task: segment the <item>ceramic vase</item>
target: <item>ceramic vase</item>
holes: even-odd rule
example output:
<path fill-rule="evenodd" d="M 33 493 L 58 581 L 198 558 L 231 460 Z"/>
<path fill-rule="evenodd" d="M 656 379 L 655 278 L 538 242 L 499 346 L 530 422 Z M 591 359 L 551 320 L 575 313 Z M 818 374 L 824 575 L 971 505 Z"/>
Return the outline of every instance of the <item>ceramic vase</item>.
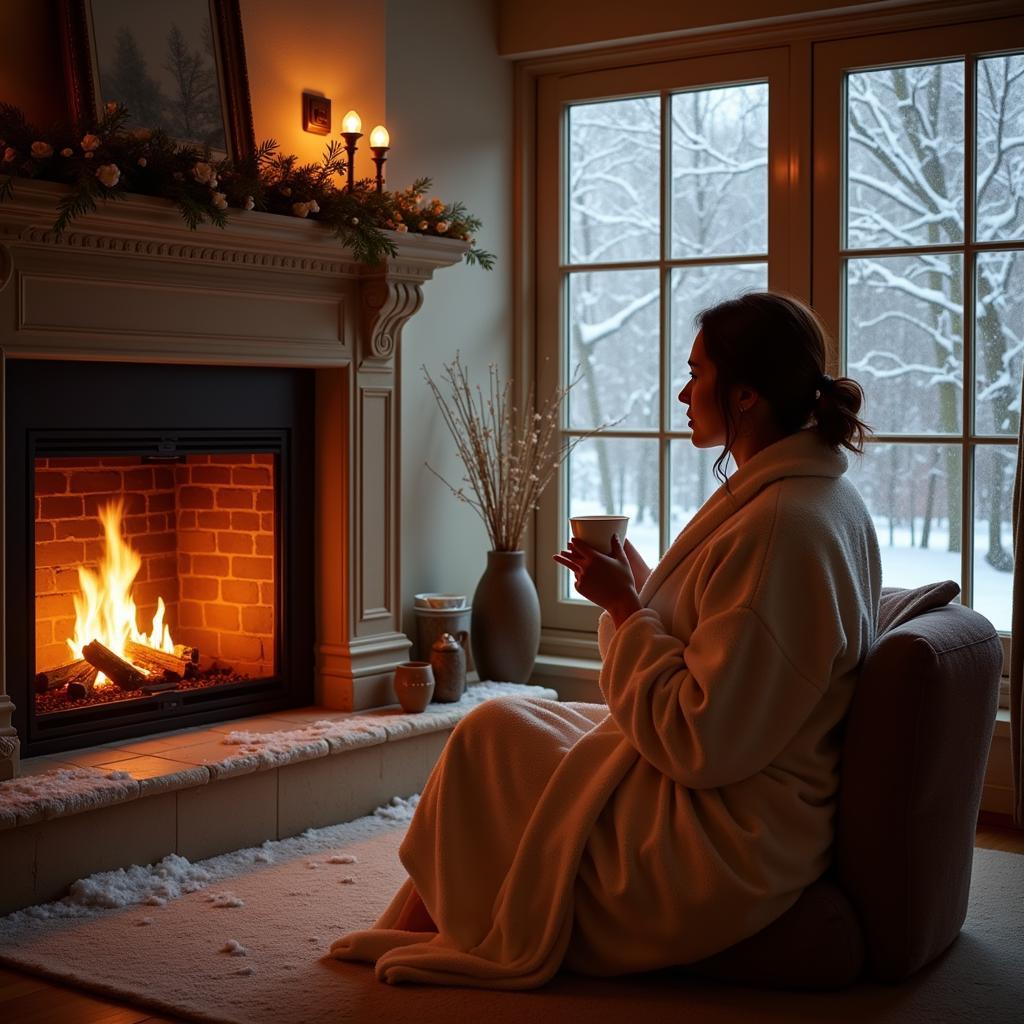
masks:
<path fill-rule="evenodd" d="M 492 551 L 487 553 L 487 567 L 478 584 L 472 600 L 470 641 L 474 662 L 480 681 L 529 682 L 539 647 L 540 635 L 540 605 L 535 586 L 526 568 L 524 551 Z"/>
<path fill-rule="evenodd" d="M 393 684 L 396 696 L 403 710 L 408 713 L 416 713 L 424 711 L 431 699 L 434 691 L 435 682 L 431 665 L 427 662 L 412 661 L 402 663 L 396 666 Z"/>

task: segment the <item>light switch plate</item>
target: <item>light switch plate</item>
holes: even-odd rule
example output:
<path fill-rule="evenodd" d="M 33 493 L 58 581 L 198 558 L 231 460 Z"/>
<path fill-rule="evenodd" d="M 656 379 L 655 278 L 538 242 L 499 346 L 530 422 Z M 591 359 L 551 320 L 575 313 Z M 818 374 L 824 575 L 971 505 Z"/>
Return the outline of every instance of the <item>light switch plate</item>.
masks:
<path fill-rule="evenodd" d="M 302 96 L 303 130 L 309 132 L 322 135 L 329 135 L 331 128 L 331 99 L 309 92 L 304 92 Z"/>

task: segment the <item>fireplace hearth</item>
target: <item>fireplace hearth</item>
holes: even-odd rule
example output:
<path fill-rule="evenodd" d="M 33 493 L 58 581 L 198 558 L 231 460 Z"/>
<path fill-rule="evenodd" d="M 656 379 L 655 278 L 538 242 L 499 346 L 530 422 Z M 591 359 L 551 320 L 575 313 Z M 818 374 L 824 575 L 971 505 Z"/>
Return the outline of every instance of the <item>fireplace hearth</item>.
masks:
<path fill-rule="evenodd" d="M 134 735 L 312 702 L 312 637 L 313 376 L 306 370 L 23 360 L 9 367 L 6 424 L 8 483 L 7 550 L 27 553 L 7 566 L 8 621 L 25 643 L 8 645 L 8 674 L 29 754 L 49 753 Z M 118 401 L 96 402 L 97 394 L 118 395 Z"/>

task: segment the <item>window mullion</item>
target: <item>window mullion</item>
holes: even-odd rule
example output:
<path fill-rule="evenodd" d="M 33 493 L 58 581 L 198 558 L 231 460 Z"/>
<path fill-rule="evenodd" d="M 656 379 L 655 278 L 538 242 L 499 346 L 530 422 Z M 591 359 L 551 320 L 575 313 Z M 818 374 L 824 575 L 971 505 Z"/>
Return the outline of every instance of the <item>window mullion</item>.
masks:
<path fill-rule="evenodd" d="M 658 438 L 658 497 L 659 519 L 659 557 L 668 547 L 669 500 L 667 445 L 666 432 L 670 424 L 670 370 L 669 347 L 671 343 L 671 312 L 668 287 L 670 271 L 665 266 L 671 250 L 669 236 L 671 173 L 671 97 L 668 91 L 661 91 L 661 134 L 659 208 L 660 245 L 659 286 L 659 382 L 660 392 Z"/>
<path fill-rule="evenodd" d="M 961 601 L 970 608 L 974 603 L 974 515 L 975 509 L 974 494 L 976 446 L 972 442 L 976 432 L 974 413 L 975 372 L 974 367 L 974 258 L 973 241 L 975 233 L 975 85 L 976 61 L 967 53 L 964 64 L 964 204 L 962 274 L 963 303 L 962 342 L 962 418 L 964 437 L 961 462 L 962 487 L 961 586 Z"/>

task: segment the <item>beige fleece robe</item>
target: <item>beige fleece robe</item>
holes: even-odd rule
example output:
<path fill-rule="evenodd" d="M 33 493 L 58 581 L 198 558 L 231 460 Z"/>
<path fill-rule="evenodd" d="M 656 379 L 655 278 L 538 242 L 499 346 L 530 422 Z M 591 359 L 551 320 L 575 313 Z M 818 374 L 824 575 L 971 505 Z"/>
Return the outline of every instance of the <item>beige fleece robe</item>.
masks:
<path fill-rule="evenodd" d="M 346 935 L 331 947 L 338 959 L 374 961 L 380 980 L 520 989 L 542 985 L 563 965 L 579 972 L 610 975 L 692 962 L 729 947 L 780 917 L 828 865 L 833 834 L 841 724 L 850 702 L 859 665 L 873 640 L 880 588 L 880 560 L 872 522 L 855 488 L 842 478 L 848 458 L 826 447 L 813 432 L 802 430 L 752 456 L 709 500 L 671 546 L 640 592 L 642 606 L 616 630 L 606 614 L 600 624 L 602 705 L 524 699 L 487 702 L 462 719 L 430 777 L 399 853 L 410 876 L 371 930 Z M 438 933 L 401 931 L 393 927 L 414 886 L 438 927 Z"/>

